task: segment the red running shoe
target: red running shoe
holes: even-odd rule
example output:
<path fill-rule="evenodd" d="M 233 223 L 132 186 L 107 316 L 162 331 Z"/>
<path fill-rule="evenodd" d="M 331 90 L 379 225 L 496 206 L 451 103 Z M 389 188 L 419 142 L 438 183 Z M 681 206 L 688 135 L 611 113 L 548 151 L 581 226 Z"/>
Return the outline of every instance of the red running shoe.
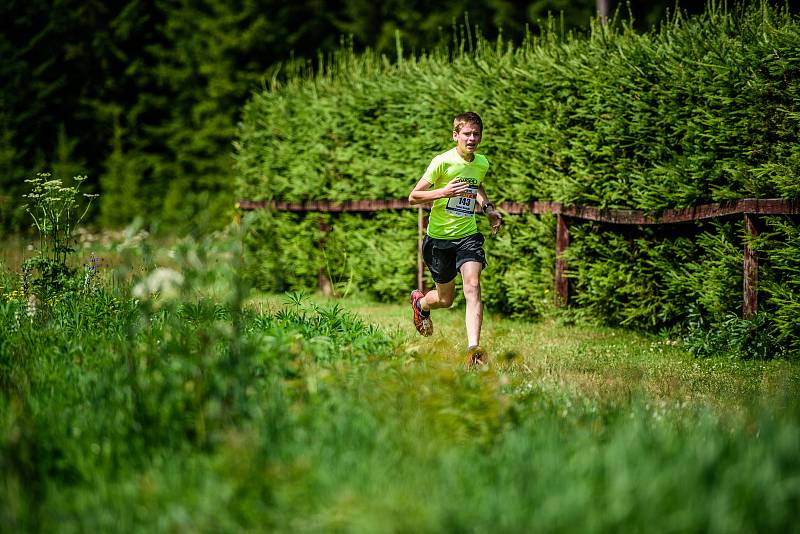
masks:
<path fill-rule="evenodd" d="M 431 336 L 433 332 L 433 327 L 430 315 L 423 317 L 417 303 L 424 295 L 420 290 L 416 289 L 411 292 L 411 304 L 413 311 L 413 322 L 418 332 L 423 336 Z"/>

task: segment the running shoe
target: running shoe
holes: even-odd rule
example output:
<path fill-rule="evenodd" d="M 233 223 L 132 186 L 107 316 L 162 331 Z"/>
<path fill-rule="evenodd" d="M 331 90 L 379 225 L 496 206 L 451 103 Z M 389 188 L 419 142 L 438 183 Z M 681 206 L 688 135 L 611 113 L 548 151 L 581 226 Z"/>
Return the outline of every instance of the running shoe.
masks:
<path fill-rule="evenodd" d="M 488 365 L 488 356 L 485 350 L 477 344 L 468 348 L 466 360 L 466 366 L 468 370 L 471 370 L 479 368 L 483 368 Z"/>
<path fill-rule="evenodd" d="M 423 336 L 431 336 L 433 332 L 433 327 L 430 315 L 426 316 L 423 316 L 418 306 L 418 302 L 424 295 L 420 290 L 416 289 L 411 292 L 411 304 L 413 311 L 413 322 L 418 332 Z"/>

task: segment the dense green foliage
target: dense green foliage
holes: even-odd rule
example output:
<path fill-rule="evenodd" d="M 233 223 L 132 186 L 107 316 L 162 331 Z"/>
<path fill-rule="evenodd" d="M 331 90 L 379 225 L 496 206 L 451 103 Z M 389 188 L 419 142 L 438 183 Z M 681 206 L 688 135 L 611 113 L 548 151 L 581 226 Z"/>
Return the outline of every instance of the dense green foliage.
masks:
<path fill-rule="evenodd" d="M 800 198 L 800 120 L 800 22 L 785 9 L 763 4 L 727 9 L 716 5 L 697 17 L 676 16 L 656 31 L 640 34 L 624 23 L 594 28 L 589 37 L 562 35 L 555 27 L 516 46 L 463 32 L 454 50 L 432 52 L 391 65 L 375 54 L 356 54 L 344 49 L 315 76 L 297 76 L 253 96 L 245 108 L 237 148 L 240 197 L 258 200 L 404 198 L 434 154 L 449 147 L 449 120 L 465 108 L 479 111 L 486 122 L 482 148 L 494 165 L 485 185 L 493 200 L 522 202 L 540 199 L 597 206 L 654 210 L 751 197 Z M 655 329 L 684 324 L 692 313 L 715 325 L 740 306 L 743 235 L 738 222 L 626 230 L 576 222 L 571 227 L 573 245 L 568 258 L 575 304 L 606 322 Z M 487 274 L 487 298 L 505 311 L 540 314 L 539 296 L 551 288 L 552 236 L 541 229 L 523 230 L 517 220 L 506 229 L 512 235 L 486 245 L 495 274 Z M 780 224 L 755 246 L 778 259 L 763 276 L 764 288 L 775 287 L 771 280 L 790 280 L 800 253 L 791 237 L 793 224 Z M 793 285 L 784 283 L 779 292 L 767 290 L 763 301 L 775 339 L 796 339 L 796 328 L 787 321 L 800 299 Z M 394 299 L 404 294 L 415 264 L 410 254 L 404 266 L 389 267 Z M 264 251 L 276 250 L 274 262 L 280 262 L 281 251 L 302 245 L 274 244 L 295 239 L 294 232 L 275 233 Z M 290 266 L 276 288 L 310 286 L 311 279 L 292 276 Z M 409 219 L 398 214 L 390 224 L 399 230 Z M 513 283 L 497 284 L 508 276 Z"/>
<path fill-rule="evenodd" d="M 763 6 L 729 13 L 716 8 L 697 18 L 676 18 L 655 33 L 639 34 L 626 27 L 596 27 L 589 38 L 560 36 L 553 30 L 540 37 L 530 36 L 519 48 L 465 33 L 454 53 L 435 52 L 394 65 L 373 54 L 355 54 L 344 48 L 319 76 L 297 77 L 253 96 L 244 113 L 239 142 L 240 194 L 250 199 L 275 198 L 286 200 L 376 198 L 405 195 L 433 151 L 448 148 L 450 117 L 465 107 L 479 109 L 486 123 L 483 151 L 494 157 L 495 196 L 503 200 L 525 201 L 543 198 L 573 203 L 655 210 L 744 197 L 800 198 L 796 174 L 799 167 L 797 105 L 800 95 L 797 64 L 800 24 L 786 12 Z"/>
<path fill-rule="evenodd" d="M 320 273 L 332 282 L 334 291 L 341 296 L 353 289 L 368 288 L 376 298 L 391 299 L 397 294 L 397 287 L 408 287 L 415 282 L 416 272 L 407 268 L 408 258 L 414 255 L 417 245 L 416 213 L 395 214 L 379 213 L 370 219 L 372 225 L 365 225 L 363 217 L 348 215 L 336 216 L 334 225 L 328 226 L 333 218 L 326 214 L 306 217 L 302 215 L 258 213 L 252 220 L 253 231 L 249 233 L 247 240 L 253 252 L 247 256 L 254 279 L 259 285 L 287 290 L 303 290 L 318 285 Z"/>
<path fill-rule="evenodd" d="M 795 352 L 800 351 L 800 323 L 797 319 L 800 315 L 800 265 L 797 252 L 800 251 L 800 229 L 797 224 L 792 224 L 784 219 L 770 218 L 766 220 L 765 229 L 760 238 L 754 245 L 765 258 L 761 288 L 768 297 L 770 302 L 776 303 L 770 317 L 776 326 L 773 330 L 779 344 L 790 347 Z"/>
<path fill-rule="evenodd" d="M 265 211 L 249 215 L 247 267 L 251 278 L 257 286 L 282 291 L 315 289 L 319 283 L 320 274 L 332 282 L 334 291 L 338 296 L 359 292 L 380 300 L 389 301 L 403 298 L 416 283 L 417 213 L 411 210 L 401 213 L 378 212 L 374 216 L 354 215 L 272 213 Z M 493 308 L 513 315 L 542 314 L 549 310 L 552 299 L 552 266 L 556 255 L 551 246 L 553 227 L 553 218 L 522 216 L 508 219 L 503 233 L 488 248 L 487 259 L 491 268 L 484 272 L 482 283 L 485 301 Z M 433 287 L 433 281 L 426 272 L 428 286 Z"/>
<path fill-rule="evenodd" d="M 221 1 L 217 0 L 104 2 L 99 0 L 7 0 L 0 4 L 0 201 L 0 226 L 19 228 L 25 219 L 16 202 L 25 191 L 23 180 L 38 172 L 49 172 L 62 179 L 88 174 L 90 189 L 103 195 L 99 223 L 120 227 L 137 215 L 174 225 L 193 217 L 214 228 L 229 223 L 234 191 L 231 147 L 241 107 L 250 94 L 274 79 L 283 79 L 296 70 L 311 70 L 344 39 L 352 42 L 356 50 L 372 49 L 394 60 L 398 34 L 408 54 L 441 46 L 451 40 L 454 26 L 461 24 L 478 25 L 491 37 L 501 32 L 505 38 L 519 43 L 528 27 L 535 28 L 548 14 L 563 11 L 560 22 L 566 29 L 586 28 L 595 11 L 595 0 L 539 0 L 530 2 L 445 0 L 434 3 L 417 0 L 363 1 L 302 0 L 291 2 L 275 0 Z M 634 0 L 629 7 L 639 28 L 646 28 L 660 20 L 674 2 Z M 689 2 L 685 9 L 697 11 L 703 7 Z"/>
<path fill-rule="evenodd" d="M 29 315 L 24 302 L 4 301 L 0 306 L 4 335 L 0 350 L 0 410 L 4 414 L 0 434 L 0 463 L 3 473 L 1 518 L 7 527 L 20 531 L 63 529 L 57 518 L 65 513 L 78 520 L 67 528 L 96 523 L 103 530 L 111 528 L 111 517 L 120 517 L 121 508 L 111 514 L 91 509 L 108 497 L 124 508 L 126 485 L 164 461 L 202 461 L 205 452 L 223 450 L 226 442 L 255 422 L 271 435 L 268 441 L 280 441 L 283 427 L 291 422 L 285 404 L 298 393 L 287 383 L 307 362 L 338 363 L 346 359 L 363 360 L 381 355 L 390 345 L 386 337 L 338 307 L 306 309 L 295 305 L 271 314 L 233 309 L 227 304 L 204 299 L 178 302 L 155 310 L 126 296 L 100 289 L 89 294 L 81 292 L 64 293 L 56 302 Z M 176 472 L 191 474 L 190 465 L 175 464 Z M 136 521 L 127 520 L 126 531 L 135 529 Z"/>

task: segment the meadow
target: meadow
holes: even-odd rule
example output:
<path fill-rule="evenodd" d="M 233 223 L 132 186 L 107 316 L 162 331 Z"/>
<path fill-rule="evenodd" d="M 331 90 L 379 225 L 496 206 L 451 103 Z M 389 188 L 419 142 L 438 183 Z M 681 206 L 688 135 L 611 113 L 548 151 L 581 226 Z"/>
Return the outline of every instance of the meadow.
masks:
<path fill-rule="evenodd" d="M 395 59 L 375 50 L 356 54 L 351 41 L 313 64 L 302 60 L 246 75 L 228 51 L 270 32 L 225 30 L 181 9 L 127 7 L 111 27 L 122 34 L 150 39 L 149 23 L 165 26 L 164 50 L 130 41 L 130 57 L 153 56 L 132 70 L 122 48 L 92 45 L 117 54 L 134 81 L 107 86 L 108 98 L 136 89 L 122 104 L 80 93 L 104 126 L 69 130 L 57 120 L 31 120 L 29 101 L 22 95 L 4 116 L 7 139 L 38 139 L 29 126 L 59 140 L 2 152 L 12 186 L 0 198 L 0 219 L 32 233 L 0 240 L 0 532 L 799 532 L 800 526 L 800 232 L 794 219 L 762 217 L 759 237 L 744 235 L 740 219 L 682 227 L 617 229 L 572 222 L 567 259 L 572 307 L 557 310 L 552 301 L 555 217 L 518 215 L 486 246 L 491 267 L 481 279 L 486 315 L 482 338 L 492 363 L 478 372 L 465 369 L 463 304 L 434 313 L 435 335 L 421 339 L 412 327 L 407 297 L 414 279 L 418 216 L 409 210 L 364 214 L 254 212 L 229 225 L 235 199 L 301 201 L 403 199 L 431 156 L 450 144 L 450 116 L 478 105 L 488 127 L 482 149 L 495 162 L 488 183 L 494 201 L 536 201 L 657 211 L 746 198 L 800 199 L 797 104 L 800 100 L 800 20 L 788 9 L 763 1 L 728 7 L 715 1 L 697 18 L 677 12 L 658 28 L 638 34 L 632 22 L 593 23 L 586 35 L 568 31 L 553 17 L 518 44 L 455 26 L 452 44 L 407 54 L 397 33 Z M 739 318 L 744 244 L 759 254 L 759 314 L 752 320 Z M 61 83 L 31 84 L 24 59 L 58 39 L 48 32 L 9 65 L 21 82 L 53 95 Z M 100 176 L 62 183 L 93 150 Z M 251 97 L 232 123 L 233 84 L 225 81 L 229 70 Z M 49 157 L 54 170 L 20 182 L 20 168 L 36 168 Z M 314 294 L 323 274 L 341 299 Z M 48 49 L 40 74 L 54 80 L 53 61 Z M 95 232 L 81 226 L 129 224 L 124 230 Z M 197 56 L 196 51 L 204 31 L 215 46 Z M 100 192 L 99 214 L 86 216 Z M 185 22 L 206 30 L 182 32 Z M 203 126 L 185 128 L 186 116 Z"/>
<path fill-rule="evenodd" d="M 434 337 L 423 340 L 412 328 L 407 302 L 377 303 L 359 294 L 340 300 L 299 293 L 265 294 L 251 289 L 241 275 L 241 236 L 231 229 L 211 237 L 160 243 L 133 229 L 105 243 L 99 237 L 77 252 L 72 283 L 34 306 L 20 296 L 20 269 L 4 259 L 0 305 L 0 521 L 9 531 L 362 532 L 598 532 L 617 531 L 746 532 L 797 531 L 800 496 L 800 367 L 795 360 L 692 356 L 681 339 L 598 326 L 555 314 L 535 322 L 505 317 L 488 309 L 483 339 L 493 359 L 488 371 L 468 372 L 463 367 L 463 308 L 436 312 Z"/>

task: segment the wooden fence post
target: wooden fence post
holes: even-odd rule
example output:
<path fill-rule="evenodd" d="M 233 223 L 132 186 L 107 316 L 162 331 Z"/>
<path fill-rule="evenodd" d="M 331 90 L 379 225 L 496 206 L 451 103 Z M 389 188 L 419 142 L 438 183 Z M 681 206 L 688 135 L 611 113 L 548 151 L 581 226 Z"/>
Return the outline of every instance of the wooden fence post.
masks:
<path fill-rule="evenodd" d="M 754 317 L 757 311 L 758 305 L 758 258 L 755 252 L 749 245 L 748 240 L 757 237 L 759 231 L 757 217 L 756 215 L 744 213 L 745 240 L 743 254 L 744 258 L 743 263 L 743 300 L 742 315 L 745 320 Z"/>
<path fill-rule="evenodd" d="M 555 276 L 555 306 L 562 307 L 567 305 L 569 300 L 568 283 L 566 276 L 566 260 L 562 257 L 569 245 L 569 235 L 568 222 L 566 217 L 560 213 L 556 213 L 557 222 L 556 235 L 556 253 Z"/>

